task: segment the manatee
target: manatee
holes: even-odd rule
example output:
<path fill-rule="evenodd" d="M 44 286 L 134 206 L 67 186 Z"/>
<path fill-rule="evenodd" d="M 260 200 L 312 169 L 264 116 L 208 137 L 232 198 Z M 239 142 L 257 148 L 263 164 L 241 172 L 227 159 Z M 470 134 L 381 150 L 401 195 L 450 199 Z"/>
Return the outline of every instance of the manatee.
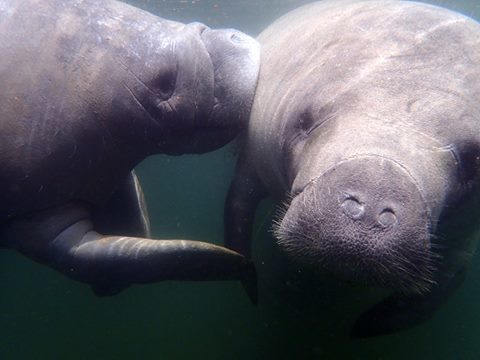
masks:
<path fill-rule="evenodd" d="M 132 169 L 147 156 L 159 153 L 173 155 L 208 152 L 227 144 L 247 124 L 259 69 L 259 45 L 254 39 L 234 29 L 214 30 L 200 23 L 184 24 L 163 19 L 121 2 L 106 0 L 0 0 L 0 135 L 0 243 L 2 247 L 13 249 L 74 279 L 91 285 L 98 295 L 113 295 L 132 284 L 157 282 L 163 280 L 242 280 L 254 298 L 255 278 L 253 266 L 244 256 L 223 247 L 199 241 L 178 239 L 164 240 L 148 240 L 148 227 L 141 192 Z"/>
<path fill-rule="evenodd" d="M 413 326 L 429 318 L 461 283 L 474 250 L 480 227 L 480 101 L 480 24 L 465 16 L 436 6 L 412 2 L 411 1 L 335 1 L 314 3 L 288 13 L 264 30 L 257 39 L 262 49 L 260 73 L 248 129 L 225 207 L 225 237 L 227 246 L 248 256 L 255 211 L 260 200 L 270 195 L 280 203 L 278 215 L 273 228 L 279 247 L 297 265 L 334 274 L 341 279 L 388 290 L 388 296 L 361 316 L 353 325 L 352 336 L 359 337 L 383 335 Z"/>

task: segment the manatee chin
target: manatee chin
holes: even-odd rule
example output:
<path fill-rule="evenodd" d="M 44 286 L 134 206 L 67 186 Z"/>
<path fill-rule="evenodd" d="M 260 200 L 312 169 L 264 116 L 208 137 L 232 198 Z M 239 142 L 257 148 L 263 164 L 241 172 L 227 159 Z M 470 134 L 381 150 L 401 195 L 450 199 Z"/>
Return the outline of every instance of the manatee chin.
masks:
<path fill-rule="evenodd" d="M 378 156 L 367 156 L 350 159 L 337 163 L 322 175 L 312 180 L 293 198 L 284 215 L 275 227 L 275 233 L 282 248 L 295 259 L 332 272 L 343 278 L 408 293 L 423 293 L 428 291 L 433 283 L 434 263 L 437 256 L 433 250 L 428 208 L 415 181 L 404 168 L 394 161 Z"/>

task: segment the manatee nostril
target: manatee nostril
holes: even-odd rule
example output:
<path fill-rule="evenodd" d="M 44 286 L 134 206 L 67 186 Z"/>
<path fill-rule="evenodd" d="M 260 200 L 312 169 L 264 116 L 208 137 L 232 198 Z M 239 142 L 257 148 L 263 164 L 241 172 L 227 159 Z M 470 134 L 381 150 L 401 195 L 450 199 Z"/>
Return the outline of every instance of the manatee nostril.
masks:
<path fill-rule="evenodd" d="M 232 35 L 231 33 L 230 40 L 234 43 L 239 44 L 243 42 L 244 40 L 244 38 L 240 35 L 237 33 L 233 33 Z"/>
<path fill-rule="evenodd" d="M 384 227 L 389 227 L 393 225 L 397 222 L 397 218 L 393 210 L 391 209 L 384 209 L 380 214 L 378 218 L 378 223 Z"/>
<path fill-rule="evenodd" d="M 356 198 L 350 197 L 343 201 L 341 205 L 343 210 L 346 215 L 354 219 L 358 219 L 362 217 L 365 211 L 364 205 L 359 202 Z"/>

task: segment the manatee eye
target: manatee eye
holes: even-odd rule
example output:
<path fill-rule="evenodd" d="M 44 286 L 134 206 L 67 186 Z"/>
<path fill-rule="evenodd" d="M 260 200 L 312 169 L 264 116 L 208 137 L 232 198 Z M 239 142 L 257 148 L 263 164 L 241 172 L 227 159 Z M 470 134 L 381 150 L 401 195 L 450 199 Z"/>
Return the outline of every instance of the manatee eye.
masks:
<path fill-rule="evenodd" d="M 300 113 L 298 120 L 298 126 L 304 133 L 308 134 L 311 130 L 312 127 L 314 123 L 314 119 L 310 110 L 307 109 Z"/>
<path fill-rule="evenodd" d="M 155 78 L 152 82 L 151 87 L 153 89 L 161 95 L 162 99 L 166 100 L 172 96 L 174 92 L 176 84 L 176 68 L 168 67 L 160 70 Z"/>
<path fill-rule="evenodd" d="M 301 133 L 307 137 L 315 130 L 334 117 L 334 111 L 333 106 L 329 104 L 325 105 L 318 109 L 310 107 L 303 110 L 298 116 L 295 127 L 296 130 L 300 130 Z"/>
<path fill-rule="evenodd" d="M 233 43 L 238 44 L 240 44 L 244 42 L 244 38 L 237 33 L 233 33 L 232 35 L 231 33 L 230 39 Z"/>

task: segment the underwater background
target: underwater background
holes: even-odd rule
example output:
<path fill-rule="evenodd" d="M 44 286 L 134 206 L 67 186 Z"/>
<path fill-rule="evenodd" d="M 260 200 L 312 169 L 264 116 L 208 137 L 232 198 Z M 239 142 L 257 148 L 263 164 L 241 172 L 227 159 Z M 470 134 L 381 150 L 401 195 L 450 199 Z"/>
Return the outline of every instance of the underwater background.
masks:
<path fill-rule="evenodd" d="M 370 304 L 369 299 L 378 296 L 375 291 L 340 282 L 331 278 L 319 279 L 296 273 L 284 260 L 274 243 L 270 230 L 271 219 L 275 214 L 274 205 L 266 200 L 257 213 L 253 253 L 259 274 L 260 302 L 257 307 L 252 306 L 238 282 L 168 282 L 132 287 L 116 296 L 108 298 L 96 298 L 88 286 L 73 281 L 16 253 L 0 250 L 0 360 L 29 359 L 205 359 L 480 359 L 480 255 L 476 254 L 464 284 L 431 320 L 413 329 L 388 336 L 366 340 L 350 340 L 349 333 L 351 322 Z M 187 238 L 222 243 L 223 221 L 223 204 L 234 169 L 237 145 L 232 145 L 207 155 L 174 157 L 154 156 L 144 161 L 137 169 L 147 200 L 154 238 Z M 288 11 L 310 1 L 290 0 L 187 0 L 129 0 L 132 4 L 169 19 L 185 22 L 200 21 L 212 27 L 233 27 L 255 36 L 272 21 Z M 455 10 L 480 20 L 480 4 L 478 0 L 462 1 L 428 1 Z"/>

